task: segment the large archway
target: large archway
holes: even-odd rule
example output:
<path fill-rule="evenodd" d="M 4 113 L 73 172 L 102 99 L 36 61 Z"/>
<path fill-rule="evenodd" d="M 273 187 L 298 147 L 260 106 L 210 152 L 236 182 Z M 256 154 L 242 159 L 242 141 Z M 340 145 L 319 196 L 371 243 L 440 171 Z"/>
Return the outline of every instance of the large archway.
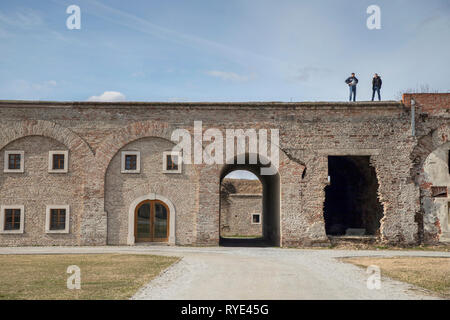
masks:
<path fill-rule="evenodd" d="M 228 161 L 222 168 L 220 175 L 220 181 L 221 185 L 224 178 L 233 171 L 240 170 L 248 171 L 252 173 L 258 178 L 262 185 L 262 233 L 262 237 L 257 239 L 238 239 L 238 240 L 220 237 L 219 245 L 230 246 L 280 246 L 280 239 L 281 235 L 280 228 L 280 177 L 278 171 L 271 175 L 265 175 L 261 174 L 261 168 L 270 167 L 268 159 L 258 155 L 256 163 L 250 163 L 250 154 L 245 154 L 245 163 L 238 163 L 238 155 L 232 161 Z"/>

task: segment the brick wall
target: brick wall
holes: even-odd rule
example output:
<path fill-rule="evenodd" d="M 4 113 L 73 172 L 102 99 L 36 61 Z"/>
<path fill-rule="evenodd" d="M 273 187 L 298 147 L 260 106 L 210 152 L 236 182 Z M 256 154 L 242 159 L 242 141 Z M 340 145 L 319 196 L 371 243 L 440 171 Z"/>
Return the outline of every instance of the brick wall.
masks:
<path fill-rule="evenodd" d="M 434 150 L 448 142 L 449 133 L 448 96 L 417 96 L 417 103 L 425 106 L 431 99 L 438 112 L 429 112 L 432 108 L 417 109 L 416 136 L 411 137 L 411 118 L 407 94 L 403 102 L 348 103 L 105 103 L 37 102 L 0 102 L 0 156 L 2 160 L 4 150 L 18 147 L 13 144 L 29 140 L 36 136 L 52 139 L 70 151 L 71 159 L 70 174 L 53 184 L 53 177 L 19 177 L 30 186 L 22 189 L 14 187 L 15 193 L 11 193 L 9 186 L 16 184 L 7 173 L 0 171 L 0 201 L 5 203 L 19 199 L 30 199 L 28 206 L 36 211 L 26 209 L 26 219 L 38 222 L 42 207 L 50 200 L 65 200 L 74 206 L 70 234 L 61 237 L 43 235 L 25 222 L 25 234 L 17 236 L 5 235 L 0 237 L 0 245 L 28 245 L 60 244 L 103 245 L 109 243 L 124 243 L 124 232 L 128 227 L 122 218 L 132 198 L 147 192 L 154 192 L 171 199 L 177 210 L 177 244 L 217 245 L 219 240 L 219 196 L 222 165 L 194 165 L 178 177 L 167 177 L 159 172 L 161 157 L 156 155 L 171 145 L 170 138 L 173 129 L 184 128 L 192 132 L 194 120 L 203 120 L 203 130 L 213 127 L 223 130 L 227 128 L 280 129 L 280 165 L 278 171 L 280 204 L 280 237 L 282 246 L 299 246 L 328 241 L 325 234 L 323 216 L 324 191 L 327 181 L 327 155 L 369 155 L 379 183 L 378 194 L 384 213 L 381 223 L 380 241 L 409 244 L 419 242 L 422 230 L 427 230 L 427 241 L 434 242 L 440 239 L 440 228 L 422 227 L 441 223 L 437 217 L 426 218 L 429 210 L 423 205 L 420 178 L 424 175 L 422 168 L 429 151 L 423 149 L 423 141 L 431 141 L 427 148 Z M 150 152 L 144 158 L 147 168 L 140 177 L 124 176 L 117 174 L 119 150 L 131 147 Z M 45 161 L 42 152 L 55 146 L 45 144 L 44 140 L 33 143 L 23 142 L 26 153 Z M 27 162 L 26 169 L 35 172 L 35 164 Z"/>

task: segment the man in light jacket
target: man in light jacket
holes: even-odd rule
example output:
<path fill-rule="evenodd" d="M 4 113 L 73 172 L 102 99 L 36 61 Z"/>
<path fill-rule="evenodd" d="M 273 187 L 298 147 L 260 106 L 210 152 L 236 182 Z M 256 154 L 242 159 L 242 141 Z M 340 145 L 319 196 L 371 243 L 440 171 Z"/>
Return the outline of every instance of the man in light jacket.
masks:
<path fill-rule="evenodd" d="M 352 73 L 351 76 L 346 79 L 345 82 L 346 83 L 348 84 L 350 92 L 349 101 L 352 101 L 352 95 L 353 97 L 353 101 L 357 100 L 356 99 L 356 86 L 358 82 L 358 80 L 355 76 L 355 73 Z"/>

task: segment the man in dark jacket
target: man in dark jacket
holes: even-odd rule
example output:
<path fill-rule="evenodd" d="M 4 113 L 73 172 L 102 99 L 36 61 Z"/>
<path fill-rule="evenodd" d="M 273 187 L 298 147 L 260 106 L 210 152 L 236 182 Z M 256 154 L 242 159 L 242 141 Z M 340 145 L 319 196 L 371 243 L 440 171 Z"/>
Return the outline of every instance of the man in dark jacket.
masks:
<path fill-rule="evenodd" d="M 372 101 L 374 101 L 375 93 L 376 92 L 377 92 L 379 101 L 381 101 L 381 99 L 380 90 L 382 85 L 382 81 L 380 77 L 379 77 L 377 73 L 376 73 L 373 78 L 372 85 L 373 92 L 372 97 Z"/>
<path fill-rule="evenodd" d="M 345 80 L 345 83 L 347 83 L 349 87 L 350 92 L 349 101 L 351 101 L 352 100 L 352 96 L 353 94 L 353 101 L 357 100 L 356 99 L 356 86 L 358 82 L 358 80 L 355 76 L 355 73 L 352 73 L 350 77 Z"/>

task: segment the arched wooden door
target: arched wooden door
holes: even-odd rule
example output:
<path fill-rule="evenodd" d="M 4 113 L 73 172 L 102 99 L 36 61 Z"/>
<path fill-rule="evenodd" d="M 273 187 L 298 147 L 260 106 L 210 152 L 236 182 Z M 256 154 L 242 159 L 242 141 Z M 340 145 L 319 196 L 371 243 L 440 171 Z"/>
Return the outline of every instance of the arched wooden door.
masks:
<path fill-rule="evenodd" d="M 167 242 L 169 235 L 169 222 L 170 214 L 168 206 L 160 200 L 145 200 L 135 207 L 135 242 Z"/>

